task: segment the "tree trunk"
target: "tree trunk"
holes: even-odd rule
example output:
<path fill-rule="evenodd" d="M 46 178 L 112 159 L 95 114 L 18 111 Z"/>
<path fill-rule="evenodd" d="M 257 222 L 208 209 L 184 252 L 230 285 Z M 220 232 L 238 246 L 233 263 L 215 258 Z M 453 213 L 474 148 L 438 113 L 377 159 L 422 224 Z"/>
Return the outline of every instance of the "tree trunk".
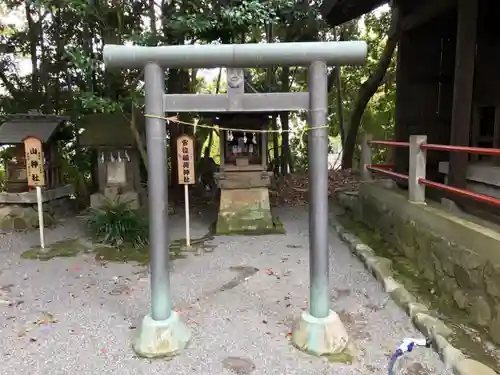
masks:
<path fill-rule="evenodd" d="M 123 39 L 123 33 L 121 14 L 112 8 L 108 8 L 107 5 L 103 5 L 103 9 L 99 9 L 104 15 L 105 24 L 100 24 L 103 45 L 104 44 L 121 44 Z M 125 80 L 122 70 L 110 69 L 106 69 L 104 72 L 104 96 L 114 100 L 120 100 L 122 95 L 127 97 L 129 92 L 125 90 Z"/>
<path fill-rule="evenodd" d="M 0 79 L 2 83 L 7 91 L 12 97 L 12 98 L 21 103 L 26 101 L 26 99 L 23 94 L 21 90 L 19 92 L 16 87 L 9 79 L 3 71 L 0 71 Z"/>
<path fill-rule="evenodd" d="M 289 112 L 282 112 L 280 115 L 282 129 L 281 160 L 281 172 L 284 177 L 288 174 L 289 166 L 291 159 L 289 144 Z M 290 92 L 290 71 L 289 67 L 283 67 L 281 77 L 282 88 L 282 92 Z"/>
<path fill-rule="evenodd" d="M 342 169 L 351 169 L 353 165 L 353 160 L 357 136 L 363 115 L 367 105 L 377 90 L 383 80 L 387 70 L 391 63 L 398 40 L 398 13 L 396 8 L 392 8 L 392 14 L 391 23 L 389 28 L 387 41 L 377 67 L 371 75 L 361 86 L 358 93 L 358 97 L 350 116 L 349 127 L 344 145 L 342 157 Z"/>
<path fill-rule="evenodd" d="M 294 170 L 291 152 L 289 144 L 289 112 L 288 111 L 280 113 L 280 119 L 282 126 L 282 134 L 281 157 L 281 172 L 283 176 L 287 175 L 289 170 L 292 174 Z"/>
<path fill-rule="evenodd" d="M 280 163 L 279 146 L 277 128 L 277 117 L 274 113 L 272 116 L 271 129 L 273 130 L 272 134 L 273 146 L 273 166 L 274 174 L 279 177 L 280 171 Z"/>
<path fill-rule="evenodd" d="M 213 145 L 213 139 L 214 129 L 213 127 L 209 129 L 208 144 L 204 151 L 204 158 L 208 159 L 210 157 L 210 153 Z M 220 86 L 222 75 L 222 68 L 219 68 L 219 71 L 216 83 L 216 87 L 215 94 L 219 94 L 220 90 Z M 222 150 L 221 153 L 222 155 Z"/>
<path fill-rule="evenodd" d="M 139 131 L 138 130 L 136 123 L 136 113 L 134 105 L 132 105 L 131 110 L 130 127 L 136 142 L 137 147 L 141 156 L 146 171 L 148 171 L 148 161 L 146 147 Z"/>
<path fill-rule="evenodd" d="M 208 143 L 204 151 L 204 158 L 207 159 L 210 157 L 210 153 L 213 145 L 213 138 L 214 128 L 210 129 L 209 134 Z"/>
<path fill-rule="evenodd" d="M 60 79 L 65 80 L 65 77 L 63 76 L 65 69 L 65 63 L 63 62 L 64 52 L 64 47 L 67 42 L 66 38 L 61 37 L 56 40 L 56 64 L 52 69 L 52 73 L 56 78 L 56 82 L 59 82 Z M 63 108 L 63 100 L 61 95 L 61 91 L 62 85 L 59 84 L 55 84 L 54 91 L 54 106 L 55 114 L 60 114 L 61 109 Z M 58 35 L 63 35 L 63 15 L 61 10 L 59 8 L 56 13 L 54 20 L 54 27 Z M 71 92 L 71 88 L 68 86 L 69 92 Z"/>
<path fill-rule="evenodd" d="M 40 101 L 39 94 L 40 96 L 39 83 L 39 77 L 38 60 L 37 49 L 39 42 L 39 28 L 37 22 L 35 22 L 32 15 L 32 11 L 31 2 L 25 2 L 25 8 L 26 18 L 28 26 L 29 46 L 29 50 L 31 62 L 32 69 L 31 82 L 31 92 L 33 93 L 31 102 L 35 109 L 39 110 Z"/>
<path fill-rule="evenodd" d="M 178 175 L 177 170 L 178 166 L 177 161 L 177 137 L 182 134 L 183 129 L 181 128 L 180 124 L 171 122 L 167 127 L 167 131 L 169 138 L 169 155 L 168 155 L 170 163 L 169 180 L 169 187 L 178 186 Z M 162 0 L 161 5 L 161 22 L 162 26 L 161 31 L 163 35 L 162 42 L 171 45 L 179 44 L 174 36 L 169 20 L 175 10 L 175 6 L 177 6 L 177 2 L 165 0 Z M 182 81 L 181 70 L 177 69 L 168 69 L 166 91 L 169 93 L 182 93 Z M 167 112 L 166 116 L 174 116 L 178 113 Z"/>
<path fill-rule="evenodd" d="M 150 26 L 152 38 L 151 43 L 155 47 L 158 43 L 158 35 L 157 26 L 156 24 L 157 20 L 155 6 L 155 0 L 149 0 L 148 3 L 148 10 L 150 21 Z"/>
<path fill-rule="evenodd" d="M 170 177 L 169 182 L 171 187 L 178 185 L 178 175 L 177 170 L 178 166 L 177 161 L 177 138 L 182 134 L 182 130 L 179 124 L 171 122 L 168 126 L 167 131 L 170 137 L 169 141 L 170 149 Z M 167 88 L 167 92 L 172 93 L 180 93 L 182 85 L 181 82 L 180 70 L 176 69 L 169 69 L 168 74 Z M 174 116 L 178 114 L 170 112 L 166 116 Z"/>

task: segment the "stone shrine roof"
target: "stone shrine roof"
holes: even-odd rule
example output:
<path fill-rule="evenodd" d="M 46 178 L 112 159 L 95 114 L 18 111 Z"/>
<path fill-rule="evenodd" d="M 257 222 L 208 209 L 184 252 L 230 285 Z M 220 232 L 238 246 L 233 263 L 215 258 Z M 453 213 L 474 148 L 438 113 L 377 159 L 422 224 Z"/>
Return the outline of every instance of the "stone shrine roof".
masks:
<path fill-rule="evenodd" d="M 19 144 L 23 143 L 24 139 L 31 136 L 40 139 L 44 144 L 48 141 L 60 125 L 62 125 L 64 121 L 68 120 L 69 117 L 52 115 L 30 114 L 17 114 L 12 116 L 0 126 L 0 144 L 4 145 L 11 144 Z"/>
<path fill-rule="evenodd" d="M 84 116 L 78 123 L 80 127 L 83 131 L 80 136 L 79 142 L 81 147 L 136 147 L 136 141 L 130 127 L 130 114 L 116 113 L 118 114 L 95 114 Z M 145 124 L 145 119 L 143 114 L 137 112 L 136 119 L 136 127 L 143 138 L 144 134 Z"/>

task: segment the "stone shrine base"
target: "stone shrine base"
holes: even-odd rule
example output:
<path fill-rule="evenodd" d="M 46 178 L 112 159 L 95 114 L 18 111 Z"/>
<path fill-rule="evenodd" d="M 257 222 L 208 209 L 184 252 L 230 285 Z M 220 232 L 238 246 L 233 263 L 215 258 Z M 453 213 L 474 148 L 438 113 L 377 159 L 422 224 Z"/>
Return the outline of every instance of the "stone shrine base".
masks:
<path fill-rule="evenodd" d="M 277 231 L 271 212 L 268 188 L 264 187 L 259 188 L 237 189 L 221 189 L 219 211 L 215 230 L 216 234 L 223 235 L 230 234 L 251 232 L 260 233 L 272 233 Z"/>
<path fill-rule="evenodd" d="M 20 193 L 14 193 L 4 192 L 0 193 L 0 229 L 5 230 L 31 230 L 39 228 L 37 206 L 36 191 Z M 67 185 L 56 188 L 42 191 L 42 197 L 44 216 L 44 226 L 49 227 L 53 225 L 57 216 L 66 216 L 75 211 L 75 202 L 71 197 L 74 188 L 70 185 Z"/>
<path fill-rule="evenodd" d="M 31 230 L 39 228 L 37 205 L 14 205 L 10 204 L 0 206 L 0 229 L 5 230 Z M 44 208 L 44 226 L 49 227 L 53 225 L 55 220 L 53 215 L 49 214 Z"/>

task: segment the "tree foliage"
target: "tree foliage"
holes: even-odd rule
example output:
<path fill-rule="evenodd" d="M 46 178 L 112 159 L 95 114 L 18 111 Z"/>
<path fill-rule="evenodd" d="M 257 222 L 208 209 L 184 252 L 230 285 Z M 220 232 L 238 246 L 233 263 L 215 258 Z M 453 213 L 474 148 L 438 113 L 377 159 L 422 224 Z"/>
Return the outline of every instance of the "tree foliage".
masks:
<path fill-rule="evenodd" d="M 88 183 L 93 156 L 87 151 L 78 149 L 76 120 L 89 113 L 120 112 L 128 119 L 132 118 L 131 111 L 141 111 L 143 104 L 143 90 L 142 73 L 137 70 L 106 70 L 102 63 L 102 47 L 106 44 L 172 45 L 183 44 L 313 41 L 318 40 L 334 40 L 334 30 L 321 19 L 318 10 L 319 3 L 300 0 L 171 0 L 5 0 L 0 10 L 0 115 L 26 112 L 30 109 L 37 109 L 46 114 L 62 114 L 70 116 L 74 121 L 65 132 L 65 157 L 72 170 L 85 175 Z M 339 135 L 338 111 L 342 110 L 347 120 L 353 110 L 360 86 L 376 68 L 383 51 L 390 22 L 390 11 L 379 11 L 340 26 L 336 31 L 343 40 L 363 39 L 369 43 L 369 56 L 366 66 L 341 68 L 342 108 L 337 105 L 333 69 L 330 78 L 330 135 L 335 138 Z M 270 139 L 271 156 L 277 173 L 284 174 L 294 167 L 307 167 L 303 158 L 308 154 L 303 148 L 307 143 L 299 140 L 305 114 L 284 114 L 276 120 L 277 126 L 291 129 L 290 139 L 281 136 L 274 140 Z M 360 128 L 380 138 L 391 134 L 394 114 L 394 63 L 392 61 L 381 84 L 365 109 Z M 252 87 L 259 92 L 282 91 L 299 91 L 307 89 L 307 73 L 305 69 L 272 67 L 268 69 L 251 69 Z M 170 69 L 166 76 L 167 90 L 172 93 L 203 92 L 215 92 L 216 86 L 223 92 L 223 86 L 204 80 L 195 69 Z M 196 136 L 200 157 L 203 153 L 203 146 L 216 144 L 213 133 L 205 129 L 197 129 Z M 172 127 L 170 131 L 171 140 L 182 131 L 193 132 L 192 128 Z M 30 70 L 21 71 L 20 60 L 29 61 Z M 185 114 L 189 120 L 196 120 L 197 114 Z M 175 142 L 171 142 L 170 151 L 175 152 Z M 175 168 L 176 159 L 172 157 L 171 164 Z"/>

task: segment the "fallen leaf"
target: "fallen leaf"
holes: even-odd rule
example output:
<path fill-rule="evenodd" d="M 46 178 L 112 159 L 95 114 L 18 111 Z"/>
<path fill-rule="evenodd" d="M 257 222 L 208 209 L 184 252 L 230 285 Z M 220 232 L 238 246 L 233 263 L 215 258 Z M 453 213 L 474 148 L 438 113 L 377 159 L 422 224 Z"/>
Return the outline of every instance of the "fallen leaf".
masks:
<path fill-rule="evenodd" d="M 108 293 L 111 295 L 116 295 L 129 294 L 131 290 L 127 285 L 117 285 Z"/>
<path fill-rule="evenodd" d="M 289 175 L 283 178 L 276 179 L 270 191 L 271 204 L 274 206 L 286 205 L 291 206 L 301 206 L 307 204 L 309 187 L 308 181 L 309 175 L 303 172 Z M 329 195 L 333 195 L 337 190 L 346 190 L 357 191 L 359 184 L 359 176 L 351 170 L 330 170 L 328 176 L 328 183 Z"/>
<path fill-rule="evenodd" d="M 27 331 L 26 328 L 23 328 L 17 331 L 17 335 L 18 337 L 22 337 L 26 335 Z"/>
<path fill-rule="evenodd" d="M 56 323 L 57 321 L 53 315 L 53 314 L 46 312 L 44 312 L 42 317 L 33 323 L 37 325 L 42 325 Z"/>

